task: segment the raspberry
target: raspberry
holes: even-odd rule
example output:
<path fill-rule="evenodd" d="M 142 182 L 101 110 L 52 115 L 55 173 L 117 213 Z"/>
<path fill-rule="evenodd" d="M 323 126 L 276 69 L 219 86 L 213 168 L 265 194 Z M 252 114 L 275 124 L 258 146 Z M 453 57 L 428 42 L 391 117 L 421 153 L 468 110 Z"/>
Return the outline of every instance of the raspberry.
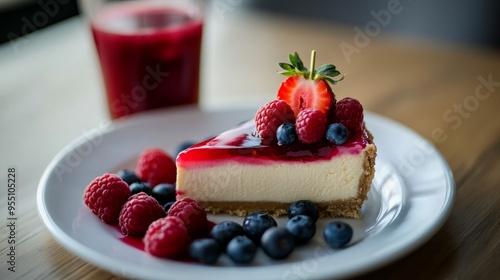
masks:
<path fill-rule="evenodd" d="M 170 208 L 168 215 L 177 217 L 181 219 L 185 224 L 191 236 L 195 236 L 208 230 L 208 225 L 207 216 L 203 207 L 196 201 L 187 197 L 179 201 L 176 201 Z"/>
<path fill-rule="evenodd" d="M 162 150 L 158 148 L 151 148 L 144 151 L 139 157 L 136 168 L 136 172 L 140 179 L 149 183 L 153 187 L 161 183 L 166 183 L 173 184 L 176 180 L 176 167 L 175 163 L 169 155 Z"/>
<path fill-rule="evenodd" d="M 294 123 L 295 121 L 294 113 L 290 106 L 283 100 L 273 100 L 260 107 L 256 114 L 255 119 L 256 125 L 256 129 L 260 137 L 265 139 L 272 140 L 275 138 L 277 129 L 281 124 L 286 123 Z"/>
<path fill-rule="evenodd" d="M 317 109 L 306 109 L 298 113 L 296 124 L 296 130 L 298 138 L 300 141 L 306 144 L 310 144 L 315 143 L 321 140 L 324 135 L 327 126 L 327 122 L 325 114 L 321 111 Z"/>
<path fill-rule="evenodd" d="M 357 132 L 361 130 L 363 125 L 363 108 L 359 101 L 353 98 L 345 98 L 337 102 L 336 108 L 335 115 L 336 122 L 343 124 L 347 128 L 349 132 L 353 133 Z"/>
<path fill-rule="evenodd" d="M 96 178 L 87 186 L 84 192 L 84 202 L 92 211 L 95 214 L 104 222 L 110 224 L 116 222 L 119 216 L 120 210 L 129 197 L 130 195 L 130 190 L 127 183 L 122 180 L 119 176 L 107 173 Z"/>
<path fill-rule="evenodd" d="M 183 221 L 176 217 L 168 217 L 162 218 L 155 221 L 149 226 L 144 237 L 145 251 L 154 256 L 166 258 L 173 258 L 178 256 L 186 250 L 190 240 L 189 238 L 187 229 Z"/>
<path fill-rule="evenodd" d="M 119 218 L 119 223 L 122 234 L 127 235 L 136 235 L 140 236 L 144 235 L 150 224 L 156 220 L 166 216 L 167 215 L 163 207 L 159 204 L 157 200 L 143 192 L 131 196 L 123 206 Z"/>

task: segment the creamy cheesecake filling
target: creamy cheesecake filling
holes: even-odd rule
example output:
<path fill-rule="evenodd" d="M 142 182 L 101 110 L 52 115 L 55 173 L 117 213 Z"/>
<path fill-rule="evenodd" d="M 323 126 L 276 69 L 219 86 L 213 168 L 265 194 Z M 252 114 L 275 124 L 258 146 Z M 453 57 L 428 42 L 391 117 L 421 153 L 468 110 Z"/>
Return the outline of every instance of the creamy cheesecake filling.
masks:
<path fill-rule="evenodd" d="M 279 162 L 263 165 L 242 165 L 229 159 L 215 165 L 205 168 L 201 162 L 196 168 L 188 169 L 178 166 L 177 174 L 178 193 L 179 197 L 189 197 L 201 201 L 234 201 L 249 202 L 260 201 L 290 203 L 302 199 L 306 199 L 318 202 L 326 202 L 334 200 L 344 200 L 358 196 L 358 187 L 364 170 L 363 166 L 365 156 L 363 152 L 356 155 L 344 155 L 336 156 L 334 160 L 311 162 L 304 163 L 300 162 Z"/>

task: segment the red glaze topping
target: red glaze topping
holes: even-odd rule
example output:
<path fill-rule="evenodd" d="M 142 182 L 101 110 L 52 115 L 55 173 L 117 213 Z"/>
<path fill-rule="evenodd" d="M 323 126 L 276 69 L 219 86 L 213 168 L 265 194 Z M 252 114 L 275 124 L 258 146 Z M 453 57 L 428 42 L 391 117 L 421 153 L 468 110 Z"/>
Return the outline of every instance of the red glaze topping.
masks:
<path fill-rule="evenodd" d="M 243 162 L 247 164 L 256 164 L 263 165 L 278 162 L 309 162 L 321 160 L 329 160 L 333 157 L 346 154 L 353 155 L 359 154 L 367 145 L 371 143 L 367 134 L 364 129 L 358 133 L 350 135 L 346 143 L 340 146 L 331 143 L 324 139 L 317 143 L 313 144 L 303 144 L 299 140 L 289 145 L 278 146 L 275 142 L 269 143 L 265 143 L 263 139 L 255 136 L 255 122 L 251 120 L 212 138 L 199 143 L 187 149 L 180 153 L 177 159 L 177 165 L 181 167 L 187 167 L 191 168 L 213 166 L 230 161 Z"/>

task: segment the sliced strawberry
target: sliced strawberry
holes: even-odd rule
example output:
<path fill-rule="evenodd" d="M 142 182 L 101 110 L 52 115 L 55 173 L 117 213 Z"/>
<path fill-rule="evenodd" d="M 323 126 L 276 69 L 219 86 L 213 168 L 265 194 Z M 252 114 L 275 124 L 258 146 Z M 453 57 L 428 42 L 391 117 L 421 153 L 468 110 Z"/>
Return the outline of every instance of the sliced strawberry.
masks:
<path fill-rule="evenodd" d="M 278 92 L 277 98 L 286 101 L 292 109 L 296 118 L 300 111 L 307 109 L 317 109 L 321 111 L 326 115 L 328 115 L 330 109 L 335 107 L 336 102 L 334 93 L 332 91 L 327 81 L 321 79 L 311 80 L 298 75 L 296 76 L 288 77 L 281 85 Z"/>

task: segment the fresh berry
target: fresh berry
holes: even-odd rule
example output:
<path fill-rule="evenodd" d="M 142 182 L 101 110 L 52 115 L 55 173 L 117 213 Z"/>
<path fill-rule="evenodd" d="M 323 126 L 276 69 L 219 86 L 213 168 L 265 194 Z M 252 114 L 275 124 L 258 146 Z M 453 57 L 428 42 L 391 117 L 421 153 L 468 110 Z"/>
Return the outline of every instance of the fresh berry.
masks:
<path fill-rule="evenodd" d="M 265 139 L 272 140 L 275 138 L 278 127 L 282 124 L 286 122 L 290 123 L 294 123 L 295 121 L 294 113 L 290 107 L 285 101 L 281 100 L 273 100 L 260 107 L 255 116 L 256 130 L 259 136 Z"/>
<path fill-rule="evenodd" d="M 139 194 L 132 195 L 123 206 L 119 218 L 119 223 L 122 234 L 127 235 L 136 235 L 140 236 L 144 235 L 150 224 L 156 220 L 166 216 L 167 215 L 163 207 L 152 197 L 144 193 L 137 193 Z"/>
<path fill-rule="evenodd" d="M 265 231 L 271 227 L 276 227 L 277 223 L 275 219 L 269 215 L 263 212 L 254 212 L 245 217 L 242 225 L 245 235 L 255 243 L 258 244 L 260 243 L 260 240 Z"/>
<path fill-rule="evenodd" d="M 152 189 L 150 185 L 148 183 L 144 182 L 135 182 L 130 185 L 131 195 L 137 194 L 138 193 L 143 192 L 149 195 L 153 194 L 152 193 Z"/>
<path fill-rule="evenodd" d="M 131 170 L 123 169 L 124 170 L 119 170 L 116 174 L 120 177 L 129 185 L 130 185 L 136 182 L 140 182 L 140 180 L 138 176 L 132 171 Z"/>
<path fill-rule="evenodd" d="M 118 176 L 114 174 L 106 174 L 108 173 L 94 179 L 86 188 L 84 192 L 84 202 L 92 211 L 95 214 L 104 222 L 110 224 L 117 221 L 122 207 L 130 196 L 130 190 L 128 185 Z"/>
<path fill-rule="evenodd" d="M 317 221 L 319 217 L 319 213 L 318 209 L 315 204 L 311 201 L 307 200 L 300 200 L 293 203 L 289 206 L 288 213 L 288 218 L 291 219 L 296 216 L 300 215 L 304 215 L 309 217 L 315 222 Z"/>
<path fill-rule="evenodd" d="M 278 145 L 287 145 L 293 143 L 297 138 L 295 127 L 293 124 L 288 123 L 284 123 L 278 127 L 277 134 Z"/>
<path fill-rule="evenodd" d="M 326 137 L 328 141 L 334 144 L 339 145 L 343 145 L 347 140 L 349 136 L 348 130 L 347 129 L 343 124 L 339 123 L 333 123 L 328 126 L 326 133 Z"/>
<path fill-rule="evenodd" d="M 325 228 L 323 232 L 323 236 L 326 242 L 330 247 L 335 248 L 339 248 L 347 244 L 351 240 L 353 235 L 353 231 L 352 227 L 348 224 L 344 222 L 340 221 L 336 221 L 328 224 Z"/>
<path fill-rule="evenodd" d="M 228 243 L 236 236 L 244 235 L 243 227 L 239 224 L 235 222 L 231 221 L 223 221 L 213 227 L 210 233 L 211 237 L 217 241 L 220 245 L 223 251 L 225 251 Z"/>
<path fill-rule="evenodd" d="M 226 252 L 230 259 L 235 262 L 240 264 L 247 263 L 251 262 L 254 258 L 256 254 L 257 250 L 257 246 L 248 238 L 244 236 L 237 236 L 228 243 Z"/>
<path fill-rule="evenodd" d="M 187 229 L 182 220 L 176 217 L 169 217 L 171 216 L 159 219 L 153 222 L 148 228 L 145 235 L 144 240 L 145 251 L 154 256 L 166 258 L 175 258 L 185 251 L 189 243 L 189 238 Z"/>
<path fill-rule="evenodd" d="M 214 264 L 219 257 L 221 253 L 221 249 L 219 244 L 216 240 L 208 238 L 201 238 L 203 239 L 198 239 L 192 242 L 189 249 L 189 254 L 191 258 L 195 261 L 206 264 Z"/>
<path fill-rule="evenodd" d="M 176 179 L 176 167 L 175 163 L 169 155 L 162 150 L 158 148 L 151 148 L 144 151 L 139 157 L 136 168 L 136 173 L 142 181 L 148 182 L 151 186 L 155 186 L 161 183 L 175 183 Z"/>
<path fill-rule="evenodd" d="M 291 234 L 294 238 L 295 244 L 299 245 L 307 243 L 311 239 L 312 239 L 315 234 L 316 230 L 316 223 L 310 217 L 303 215 L 298 215 L 289 220 L 285 225 L 285 227 Z"/>
<path fill-rule="evenodd" d="M 171 207 L 175 202 L 176 201 L 173 201 L 165 203 L 163 207 L 164 207 L 165 213 L 166 211 L 167 215 Z"/>
<path fill-rule="evenodd" d="M 196 144 L 195 142 L 187 141 L 182 143 L 177 147 L 176 154 L 177 155 L 181 152 L 193 145 Z"/>
<path fill-rule="evenodd" d="M 325 114 L 321 111 L 316 109 L 305 109 L 299 113 L 297 118 L 296 125 L 296 131 L 298 138 L 302 143 L 309 144 L 315 143 L 319 141 L 323 138 L 327 126 L 327 122 Z"/>
<path fill-rule="evenodd" d="M 152 195 L 162 206 L 166 203 L 171 201 L 175 201 L 176 197 L 176 189 L 175 185 L 171 184 L 160 184 L 156 186 L 155 186 L 152 191 Z"/>
<path fill-rule="evenodd" d="M 363 126 L 363 108 L 359 101 L 353 98 L 344 98 L 338 102 L 335 112 L 335 121 L 340 123 L 344 125 L 351 133 L 355 133 L 361 130 Z"/>
<path fill-rule="evenodd" d="M 207 215 L 203 207 L 196 201 L 190 198 L 185 198 L 175 202 L 171 207 L 168 214 L 170 216 L 175 216 L 181 219 L 185 224 L 188 230 L 190 235 L 195 236 L 206 231 L 208 227 Z"/>
<path fill-rule="evenodd" d="M 262 236 L 261 243 L 262 248 L 266 254 L 270 257 L 274 259 L 284 259 L 290 255 L 293 251 L 295 247 L 294 238 L 287 229 L 283 228 L 273 227 L 267 230 Z"/>
<path fill-rule="evenodd" d="M 290 63 L 279 63 L 278 65 L 283 69 L 280 73 L 288 77 L 281 85 L 278 91 L 278 99 L 286 101 L 290 105 L 296 117 L 302 110 L 309 109 L 317 109 L 321 111 L 326 115 L 331 111 L 335 109 L 335 96 L 332 91 L 329 84 L 336 84 L 344 79 L 334 80 L 333 78 L 341 74 L 333 64 L 327 64 L 320 67 L 316 70 L 314 69 L 316 52 L 312 50 L 311 59 L 311 66 L 309 70 L 304 66 L 297 52 L 289 55 Z"/>
<path fill-rule="evenodd" d="M 334 104 L 335 98 L 328 83 L 322 80 L 309 80 L 301 76 L 293 76 L 288 78 L 282 83 L 278 93 L 278 99 L 286 101 L 290 106 L 296 117 L 302 110 L 309 109 L 316 109 L 321 111 L 325 114 L 327 114 Z"/>

